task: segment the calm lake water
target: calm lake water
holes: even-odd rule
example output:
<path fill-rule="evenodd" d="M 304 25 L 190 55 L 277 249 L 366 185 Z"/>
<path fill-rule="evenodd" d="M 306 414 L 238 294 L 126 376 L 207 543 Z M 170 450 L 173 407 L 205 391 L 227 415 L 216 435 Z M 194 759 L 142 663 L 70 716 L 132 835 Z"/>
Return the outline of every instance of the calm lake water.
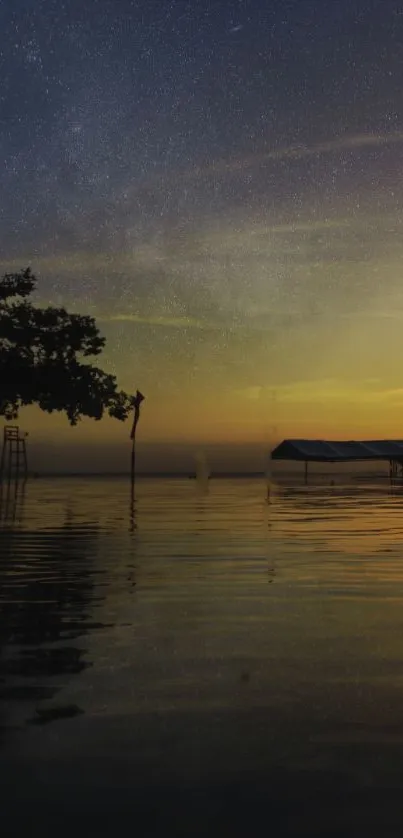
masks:
<path fill-rule="evenodd" d="M 192 480 L 138 480 L 134 505 L 126 479 L 44 480 L 31 481 L 15 496 L 4 491 L 0 507 L 0 758 L 3 835 L 28 834 L 34 825 L 64 833 L 155 836 L 250 835 L 294 836 L 401 835 L 403 819 L 403 490 L 372 484 L 273 486 L 268 504 L 264 480 L 212 480 L 207 494 Z"/>

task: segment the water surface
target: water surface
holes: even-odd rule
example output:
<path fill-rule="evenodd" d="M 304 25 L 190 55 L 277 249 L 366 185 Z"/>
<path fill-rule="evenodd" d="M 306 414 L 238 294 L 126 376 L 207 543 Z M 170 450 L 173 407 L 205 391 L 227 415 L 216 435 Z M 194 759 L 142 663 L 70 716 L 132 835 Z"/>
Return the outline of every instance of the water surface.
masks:
<path fill-rule="evenodd" d="M 399 834 L 403 824 L 401 807 L 403 756 L 403 492 L 381 484 L 273 486 L 268 504 L 264 480 L 212 480 L 206 493 L 193 480 L 138 480 L 133 503 L 126 479 L 34 480 L 15 492 L 4 487 L 0 507 L 0 605 L 1 609 L 0 766 L 10 834 L 19 834 L 33 821 L 48 828 L 114 835 L 126 827 L 139 835 L 316 835 Z"/>

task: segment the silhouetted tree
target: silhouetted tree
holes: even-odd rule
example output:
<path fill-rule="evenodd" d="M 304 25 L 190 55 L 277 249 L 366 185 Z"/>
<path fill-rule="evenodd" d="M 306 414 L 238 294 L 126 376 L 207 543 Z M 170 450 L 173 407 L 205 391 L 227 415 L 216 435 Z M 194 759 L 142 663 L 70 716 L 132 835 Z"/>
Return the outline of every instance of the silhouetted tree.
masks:
<path fill-rule="evenodd" d="M 83 359 L 100 354 L 105 344 L 92 317 L 69 313 L 63 308 L 48 307 L 43 309 L 33 306 L 28 298 L 36 287 L 36 279 L 29 268 L 18 273 L 6 274 L 0 281 L 0 416 L 5 416 L 8 420 L 17 419 L 20 407 L 36 403 L 44 412 L 65 411 L 71 424 L 75 425 L 83 415 L 99 420 L 106 410 L 112 417 L 122 420 L 126 419 L 133 405 L 133 397 L 122 391 L 118 391 L 115 377 L 88 363 Z"/>

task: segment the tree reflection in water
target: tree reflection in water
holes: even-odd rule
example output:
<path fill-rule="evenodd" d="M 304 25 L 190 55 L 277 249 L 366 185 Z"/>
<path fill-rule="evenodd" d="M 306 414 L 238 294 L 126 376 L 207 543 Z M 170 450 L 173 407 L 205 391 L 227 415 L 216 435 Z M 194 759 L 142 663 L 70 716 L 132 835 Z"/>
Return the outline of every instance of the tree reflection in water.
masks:
<path fill-rule="evenodd" d="M 91 615 L 95 599 L 94 588 L 94 569 L 100 525 L 76 525 L 73 512 L 67 508 L 62 525 L 56 528 L 45 527 L 25 528 L 23 524 L 24 494 L 22 485 L 4 484 L 0 500 L 0 698 L 7 719 L 16 700 L 31 703 L 51 698 L 65 685 L 65 676 L 77 675 L 93 664 L 86 658 L 86 650 L 78 641 L 91 630 L 103 625 L 92 622 Z"/>

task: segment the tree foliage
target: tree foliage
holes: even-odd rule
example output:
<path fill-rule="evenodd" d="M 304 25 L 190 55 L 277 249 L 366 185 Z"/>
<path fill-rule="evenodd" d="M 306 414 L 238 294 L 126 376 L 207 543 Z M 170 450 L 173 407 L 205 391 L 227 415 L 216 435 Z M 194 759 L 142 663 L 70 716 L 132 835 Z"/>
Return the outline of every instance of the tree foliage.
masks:
<path fill-rule="evenodd" d="M 66 413 L 71 425 L 75 425 L 83 415 L 100 420 L 106 411 L 111 416 L 120 420 L 126 419 L 133 405 L 133 397 L 117 389 L 116 378 L 83 360 L 100 354 L 105 344 L 92 317 L 69 313 L 63 308 L 48 307 L 43 309 L 33 306 L 29 298 L 36 285 L 35 277 L 29 268 L 18 273 L 6 274 L 0 281 L 0 415 L 9 420 L 16 419 L 22 406 L 36 404 L 43 410 L 50 413 L 57 411 Z"/>

